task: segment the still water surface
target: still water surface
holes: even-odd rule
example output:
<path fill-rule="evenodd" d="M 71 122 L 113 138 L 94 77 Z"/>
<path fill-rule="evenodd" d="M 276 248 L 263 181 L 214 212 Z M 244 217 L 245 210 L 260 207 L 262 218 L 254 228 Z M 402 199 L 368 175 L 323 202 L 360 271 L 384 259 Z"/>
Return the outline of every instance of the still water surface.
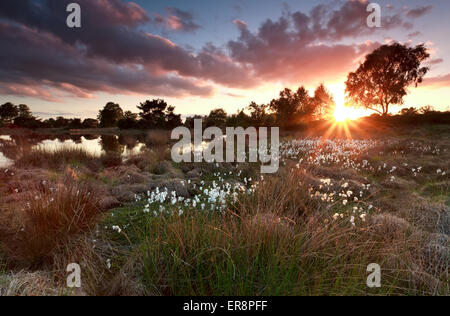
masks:
<path fill-rule="evenodd" d="M 146 136 L 127 136 L 105 135 L 81 135 L 35 136 L 18 136 L 0 135 L 0 168 L 5 168 L 13 164 L 14 160 L 18 158 L 24 151 L 36 149 L 42 149 L 50 151 L 65 148 L 81 148 L 94 155 L 99 156 L 104 153 L 109 152 L 115 152 L 120 154 L 125 157 L 133 155 L 152 146 L 146 140 Z"/>

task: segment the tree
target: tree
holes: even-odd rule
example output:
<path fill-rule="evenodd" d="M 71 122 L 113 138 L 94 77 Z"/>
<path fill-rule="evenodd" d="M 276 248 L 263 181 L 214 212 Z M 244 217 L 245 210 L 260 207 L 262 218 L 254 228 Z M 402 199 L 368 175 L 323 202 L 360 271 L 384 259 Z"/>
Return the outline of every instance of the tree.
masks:
<path fill-rule="evenodd" d="M 2 123 L 8 124 L 12 122 L 19 114 L 19 110 L 17 106 L 9 102 L 6 103 L 0 106 L 0 121 L 2 121 Z"/>
<path fill-rule="evenodd" d="M 100 127 L 116 127 L 119 120 L 123 118 L 123 111 L 119 105 L 119 104 L 114 103 L 112 102 L 108 102 L 103 109 L 99 111 L 98 119 L 100 123 Z"/>
<path fill-rule="evenodd" d="M 226 127 L 227 119 L 227 114 L 224 109 L 218 108 L 220 109 L 216 109 L 212 110 L 206 119 L 206 126 L 209 127 L 213 126 L 218 127 Z"/>
<path fill-rule="evenodd" d="M 27 117 L 29 116 L 20 116 L 20 115 L 14 119 L 14 125 L 25 128 L 33 129 L 42 127 L 43 125 L 43 123 L 38 119 L 33 116 Z"/>
<path fill-rule="evenodd" d="M 75 129 L 83 128 L 82 127 L 82 120 L 79 118 L 72 118 L 74 119 L 70 119 L 69 123 L 69 127 Z"/>
<path fill-rule="evenodd" d="M 430 68 L 420 66 L 422 62 L 429 57 L 427 50 L 422 44 L 415 47 L 409 47 L 395 42 L 394 44 L 381 46 L 370 54 L 366 56 L 364 63 L 360 65 L 356 72 L 351 72 L 348 76 L 346 83 L 346 91 L 350 99 L 357 105 L 374 111 L 384 116 L 388 114 L 390 105 L 397 104 L 403 104 L 403 97 L 407 95 L 407 88 L 412 85 L 416 86 L 423 81 L 423 78 Z"/>
<path fill-rule="evenodd" d="M 268 116 L 266 112 L 267 112 L 268 105 L 263 104 L 261 105 L 256 104 L 255 102 L 251 102 L 247 108 L 250 112 L 250 116 L 252 123 L 256 126 L 264 126 L 266 125 L 267 117 Z"/>
<path fill-rule="evenodd" d="M 57 126 L 55 126 L 56 124 L 56 120 L 54 118 L 50 118 L 43 121 L 43 126 L 47 128 L 53 128 Z"/>
<path fill-rule="evenodd" d="M 90 129 L 98 128 L 99 124 L 98 120 L 90 118 L 86 118 L 82 123 L 82 127 L 85 128 L 92 128 Z"/>
<path fill-rule="evenodd" d="M 130 111 L 126 111 L 124 114 L 124 118 L 126 119 L 130 119 L 136 121 L 137 121 L 138 117 L 138 114 L 134 113 Z"/>
<path fill-rule="evenodd" d="M 138 114 L 134 113 L 130 111 L 126 111 L 124 114 L 124 118 L 120 120 L 119 119 L 118 126 L 121 129 L 129 129 L 138 128 Z"/>
<path fill-rule="evenodd" d="M 425 106 L 424 106 L 419 109 L 419 113 L 422 114 L 427 114 L 435 112 L 435 110 L 431 105 L 427 105 Z"/>
<path fill-rule="evenodd" d="M 405 108 L 401 109 L 400 114 L 400 115 L 405 116 L 414 116 L 419 114 L 419 112 L 416 108 L 412 107 L 408 107 L 410 108 Z"/>
<path fill-rule="evenodd" d="M 271 101 L 269 105 L 270 109 L 276 114 L 276 119 L 279 126 L 286 127 L 292 126 L 297 124 L 300 119 L 304 119 L 312 116 L 313 109 L 311 99 L 306 89 L 302 86 L 303 87 L 298 88 L 296 92 L 292 92 L 290 89 L 286 88 L 279 93 L 279 98 Z"/>
<path fill-rule="evenodd" d="M 316 89 L 314 93 L 314 96 L 311 101 L 313 106 L 313 115 L 318 118 L 326 118 L 332 114 L 335 108 L 335 103 L 333 98 L 330 92 L 325 88 L 324 84 L 320 84 Z"/>
<path fill-rule="evenodd" d="M 173 128 L 177 126 L 182 125 L 181 116 L 174 113 L 175 109 L 173 106 L 169 106 L 165 100 L 159 99 L 155 99 L 151 101 L 147 100 L 146 102 L 142 103 L 137 108 L 142 111 L 138 114 L 144 122 L 145 127 L 150 128 Z"/>
<path fill-rule="evenodd" d="M 251 117 L 244 112 L 244 110 L 238 110 L 237 113 L 227 117 L 226 126 L 229 127 L 241 127 L 246 128 L 253 124 L 252 123 Z"/>
<path fill-rule="evenodd" d="M 65 117 L 60 116 L 56 118 L 54 125 L 54 127 L 58 128 L 62 128 L 68 126 L 69 122 L 69 120 L 64 118 Z"/>
<path fill-rule="evenodd" d="M 200 115 L 195 115 L 193 116 L 187 117 L 184 124 L 187 128 L 194 128 L 194 121 L 198 119 L 202 119 L 200 120 L 205 121 L 206 119 L 207 118 Z"/>
<path fill-rule="evenodd" d="M 29 119 L 33 117 L 32 113 L 28 105 L 22 104 L 21 103 L 18 107 L 18 116 L 22 118 L 26 118 Z"/>
<path fill-rule="evenodd" d="M 175 114 L 174 112 L 175 108 L 173 107 L 169 107 L 166 112 L 166 127 L 170 129 L 172 129 L 182 125 L 181 115 Z"/>

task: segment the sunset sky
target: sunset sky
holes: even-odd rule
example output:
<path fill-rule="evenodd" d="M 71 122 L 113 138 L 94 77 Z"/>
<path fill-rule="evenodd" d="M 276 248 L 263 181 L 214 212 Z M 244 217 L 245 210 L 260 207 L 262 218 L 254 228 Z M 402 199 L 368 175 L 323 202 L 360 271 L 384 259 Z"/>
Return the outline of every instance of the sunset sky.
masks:
<path fill-rule="evenodd" d="M 138 1 L 104 0 L 1 0 L 0 5 L 0 102 L 27 103 L 35 114 L 43 118 L 60 115 L 71 117 L 95 117 L 99 109 L 110 101 L 119 103 L 124 110 L 137 111 L 135 106 L 146 99 L 165 98 L 182 114 L 207 114 L 212 108 L 222 107 L 230 113 L 245 107 L 252 101 L 267 103 L 284 87 L 296 88 L 303 84 L 310 90 L 322 82 L 332 91 L 338 102 L 343 102 L 344 82 L 348 72 L 356 70 L 363 56 L 382 44 L 397 41 L 414 45 L 425 42 L 431 54 L 427 64 L 431 69 L 424 83 L 417 89 L 412 88 L 404 106 L 421 106 L 429 104 L 441 110 L 450 109 L 450 0 L 423 1 L 419 0 L 407 0 L 374 1 L 382 6 L 382 28 L 368 28 L 366 24 L 368 0 L 338 1 L 244 0 Z M 79 3 L 82 10 L 82 29 L 71 29 L 66 26 L 66 5 L 71 2 Z"/>

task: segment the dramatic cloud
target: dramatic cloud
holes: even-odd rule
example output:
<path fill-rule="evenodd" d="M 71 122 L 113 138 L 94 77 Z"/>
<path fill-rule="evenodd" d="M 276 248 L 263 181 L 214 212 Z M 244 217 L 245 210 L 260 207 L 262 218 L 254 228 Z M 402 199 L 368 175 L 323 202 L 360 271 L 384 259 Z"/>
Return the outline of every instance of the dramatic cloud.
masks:
<path fill-rule="evenodd" d="M 376 48 L 380 44 L 368 42 L 364 44 L 332 44 L 346 38 L 358 39 L 381 30 L 367 27 L 367 10 L 368 0 L 348 0 L 339 5 L 334 2 L 327 4 L 321 4 L 314 6 L 308 14 L 301 12 L 288 12 L 276 21 L 268 19 L 259 28 L 256 32 L 251 32 L 244 21 L 236 20 L 234 22 L 240 33 L 240 37 L 236 40 L 229 41 L 228 46 L 232 58 L 240 63 L 252 66 L 256 75 L 266 80 L 279 80 L 291 83 L 306 82 L 339 78 L 355 66 L 358 60 L 364 55 Z M 398 28 L 409 29 L 413 25 L 405 20 L 405 12 L 391 8 L 391 15 L 385 14 L 382 18 L 383 31 Z M 410 9 L 409 15 L 413 17 L 422 16 L 418 13 L 412 13 Z M 424 9 L 417 10 L 422 12 Z"/>
<path fill-rule="evenodd" d="M 102 91 L 114 93 L 134 93 L 178 96 L 187 94 L 192 95 L 210 95 L 212 91 L 210 87 L 198 84 L 194 80 L 180 77 L 175 75 L 169 76 L 161 76 L 153 75 L 138 65 L 132 64 L 123 64 L 119 66 L 102 59 L 84 56 L 77 47 L 68 45 L 50 33 L 36 31 L 26 27 L 0 23 L 0 36 L 3 49 L 0 50 L 0 76 L 1 90 L 5 93 L 40 97 L 47 100 L 57 99 L 58 95 L 49 94 L 56 88 L 70 95 L 81 97 L 92 97 L 91 92 Z"/>
<path fill-rule="evenodd" d="M 98 91 L 113 92 L 131 92 L 175 96 L 187 94 L 196 95 L 210 95 L 212 88 L 204 85 L 206 80 L 235 87 L 248 87 L 256 82 L 250 79 L 249 70 L 233 62 L 217 49 L 212 50 L 208 47 L 195 54 L 160 36 L 144 32 L 138 27 L 151 20 L 143 8 L 132 2 L 125 3 L 118 0 L 77 0 L 82 8 L 82 27 L 78 29 L 68 29 L 66 25 L 66 5 L 72 1 L 56 0 L 33 1 L 29 0 L 18 1 L 4 0 L 0 4 L 0 18 L 4 19 L 0 29 L 0 45 L 5 48 L 2 53 L 0 82 L 4 83 L 2 90 L 10 93 L 39 96 L 49 99 L 47 87 L 42 84 L 45 80 L 53 86 L 77 96 L 90 97 L 92 92 Z M 168 11 L 179 17 L 180 25 L 187 30 L 198 27 L 192 22 L 189 14 L 171 7 Z M 25 83 L 30 89 L 20 88 Z M 65 82 L 71 86 L 60 85 Z"/>
<path fill-rule="evenodd" d="M 193 32 L 202 27 L 194 22 L 194 17 L 191 13 L 172 7 L 167 7 L 166 10 L 166 17 L 159 14 L 156 14 L 154 18 L 154 24 L 165 27 L 171 30 L 179 31 L 184 32 Z"/>
<path fill-rule="evenodd" d="M 182 47 L 162 36 L 145 32 L 148 23 L 159 24 L 174 31 L 193 32 L 200 28 L 191 13 L 173 7 L 167 8 L 165 16 L 151 15 L 136 3 L 119 0 L 76 0 L 82 8 L 82 28 L 69 29 L 66 25 L 66 7 L 72 0 L 1 0 L 0 8 L 0 92 L 4 94 L 25 95 L 54 101 L 69 96 L 92 99 L 96 92 L 149 94 L 165 96 L 182 96 L 186 95 L 211 96 L 215 85 L 236 88 L 251 88 L 267 81 L 301 83 L 338 78 L 353 68 L 361 57 L 380 44 L 371 42 L 361 44 L 363 37 L 379 30 L 366 26 L 368 0 L 352 0 L 315 5 L 309 13 L 295 12 L 291 14 L 288 9 L 278 21 L 266 20 L 256 32 L 250 30 L 244 21 L 234 21 L 240 33 L 239 38 L 230 41 L 223 47 L 218 47 L 211 43 L 195 50 Z M 430 11 L 428 7 L 404 11 L 390 10 L 390 15 L 383 16 L 383 30 L 412 27 L 410 22 L 405 22 L 403 17 L 408 16 L 409 21 Z M 360 44 L 340 44 L 341 39 L 353 39 Z"/>

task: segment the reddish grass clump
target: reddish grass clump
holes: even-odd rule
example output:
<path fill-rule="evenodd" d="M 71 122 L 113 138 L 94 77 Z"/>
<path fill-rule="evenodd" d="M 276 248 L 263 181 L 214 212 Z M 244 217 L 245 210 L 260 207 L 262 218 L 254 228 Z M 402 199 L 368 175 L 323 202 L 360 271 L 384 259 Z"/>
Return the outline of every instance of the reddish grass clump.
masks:
<path fill-rule="evenodd" d="M 25 202 L 25 210 L 24 226 L 21 231 L 8 240 L 3 240 L 3 247 L 9 259 L 14 262 L 32 265 L 38 265 L 49 261 L 52 256 L 52 252 L 69 241 L 72 237 L 89 231 L 95 224 L 99 214 L 98 202 L 93 193 L 88 186 L 70 179 L 64 182 L 65 185 L 41 187 L 39 191 L 33 191 Z"/>

